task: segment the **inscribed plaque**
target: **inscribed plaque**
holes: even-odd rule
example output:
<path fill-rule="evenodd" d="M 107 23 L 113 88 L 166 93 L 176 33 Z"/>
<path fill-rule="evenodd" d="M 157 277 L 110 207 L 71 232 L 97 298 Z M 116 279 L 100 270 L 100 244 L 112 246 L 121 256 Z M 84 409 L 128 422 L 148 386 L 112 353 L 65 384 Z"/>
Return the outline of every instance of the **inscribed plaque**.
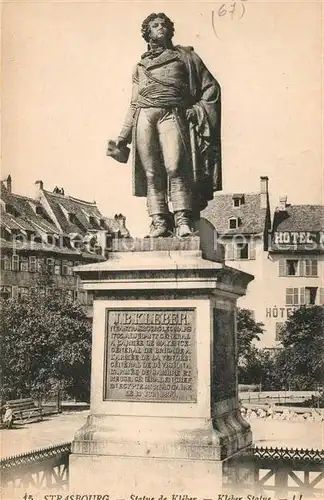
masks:
<path fill-rule="evenodd" d="M 195 339 L 195 310 L 174 308 L 170 309 L 108 309 L 105 354 L 105 400 L 171 402 L 196 402 L 196 362 Z"/>

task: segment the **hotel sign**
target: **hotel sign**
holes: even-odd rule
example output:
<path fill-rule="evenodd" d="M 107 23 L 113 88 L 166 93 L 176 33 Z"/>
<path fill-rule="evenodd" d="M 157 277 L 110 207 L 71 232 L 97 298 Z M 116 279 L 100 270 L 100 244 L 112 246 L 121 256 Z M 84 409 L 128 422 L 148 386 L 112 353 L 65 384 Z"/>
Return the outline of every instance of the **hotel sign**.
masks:
<path fill-rule="evenodd" d="M 273 246 L 279 248 L 293 248 L 297 249 L 300 248 L 310 250 L 320 249 L 320 248 L 324 249 L 324 231 L 317 232 L 305 231 L 278 231 L 273 233 L 272 244 Z"/>

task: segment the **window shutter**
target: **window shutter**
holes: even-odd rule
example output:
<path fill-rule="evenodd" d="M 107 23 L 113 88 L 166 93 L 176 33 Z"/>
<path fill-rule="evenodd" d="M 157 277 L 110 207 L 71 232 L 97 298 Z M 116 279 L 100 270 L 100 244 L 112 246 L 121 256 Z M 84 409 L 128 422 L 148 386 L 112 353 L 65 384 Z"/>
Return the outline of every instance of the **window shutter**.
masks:
<path fill-rule="evenodd" d="M 320 288 L 319 299 L 319 303 L 320 305 L 324 305 L 324 288 Z"/>
<path fill-rule="evenodd" d="M 317 276 L 318 274 L 318 265 L 317 260 L 312 260 L 312 276 Z"/>
<path fill-rule="evenodd" d="M 12 287 L 12 298 L 16 298 L 18 295 L 18 286 L 14 285 Z"/>
<path fill-rule="evenodd" d="M 293 292 L 294 294 L 293 288 L 286 288 L 286 305 L 293 305 Z"/>
<path fill-rule="evenodd" d="M 255 260 L 256 258 L 256 244 L 253 238 L 252 238 L 249 243 L 249 257 L 251 260 Z"/>
<path fill-rule="evenodd" d="M 300 305 L 304 305 L 306 304 L 305 287 L 301 287 L 300 290 Z"/>
<path fill-rule="evenodd" d="M 306 276 L 306 261 L 304 259 L 300 259 L 299 262 L 299 276 Z"/>
<path fill-rule="evenodd" d="M 285 259 L 279 259 L 279 277 L 283 277 L 286 276 L 286 263 Z"/>

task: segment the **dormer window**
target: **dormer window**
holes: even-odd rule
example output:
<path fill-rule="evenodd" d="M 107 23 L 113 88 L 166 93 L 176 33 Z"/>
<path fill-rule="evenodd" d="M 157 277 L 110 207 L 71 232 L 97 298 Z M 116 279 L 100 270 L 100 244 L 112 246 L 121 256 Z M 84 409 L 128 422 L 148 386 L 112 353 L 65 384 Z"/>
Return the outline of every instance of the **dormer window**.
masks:
<path fill-rule="evenodd" d="M 59 205 L 64 215 L 68 221 L 72 223 L 76 223 L 77 222 L 77 218 L 75 214 L 76 213 L 70 212 L 63 206 L 63 204 L 61 204 Z"/>
<path fill-rule="evenodd" d="M 239 226 L 240 222 L 239 218 L 233 217 L 232 216 L 229 220 L 229 229 L 237 229 Z"/>
<path fill-rule="evenodd" d="M 6 213 L 14 216 L 15 217 L 19 217 L 20 215 L 20 214 L 16 208 L 12 205 L 8 203 L 5 204 L 5 209 Z"/>
<path fill-rule="evenodd" d="M 36 206 L 35 209 L 36 216 L 37 215 L 43 216 L 44 212 L 43 207 L 39 206 Z"/>
<path fill-rule="evenodd" d="M 76 223 L 76 215 L 74 213 L 70 212 L 68 214 L 68 218 L 69 222 L 74 223 Z"/>
<path fill-rule="evenodd" d="M 97 219 L 95 216 L 91 215 L 89 217 L 89 221 L 90 225 L 97 227 L 98 224 Z"/>
<path fill-rule="evenodd" d="M 244 204 L 244 195 L 242 194 L 234 194 L 232 200 L 233 198 L 233 207 L 236 208 L 237 208 Z"/>
<path fill-rule="evenodd" d="M 100 227 L 104 229 L 106 228 L 105 219 L 101 218 L 100 217 L 99 223 L 100 221 Z"/>

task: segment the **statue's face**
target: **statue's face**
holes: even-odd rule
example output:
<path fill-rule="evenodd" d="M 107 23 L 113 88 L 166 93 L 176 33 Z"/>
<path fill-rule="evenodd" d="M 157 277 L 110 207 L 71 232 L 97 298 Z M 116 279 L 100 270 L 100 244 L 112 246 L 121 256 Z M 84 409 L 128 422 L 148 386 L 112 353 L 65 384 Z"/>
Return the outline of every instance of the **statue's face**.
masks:
<path fill-rule="evenodd" d="M 157 17 L 149 23 L 150 31 L 150 39 L 155 42 L 160 43 L 158 42 L 162 42 L 168 38 L 168 29 L 165 20 Z"/>

